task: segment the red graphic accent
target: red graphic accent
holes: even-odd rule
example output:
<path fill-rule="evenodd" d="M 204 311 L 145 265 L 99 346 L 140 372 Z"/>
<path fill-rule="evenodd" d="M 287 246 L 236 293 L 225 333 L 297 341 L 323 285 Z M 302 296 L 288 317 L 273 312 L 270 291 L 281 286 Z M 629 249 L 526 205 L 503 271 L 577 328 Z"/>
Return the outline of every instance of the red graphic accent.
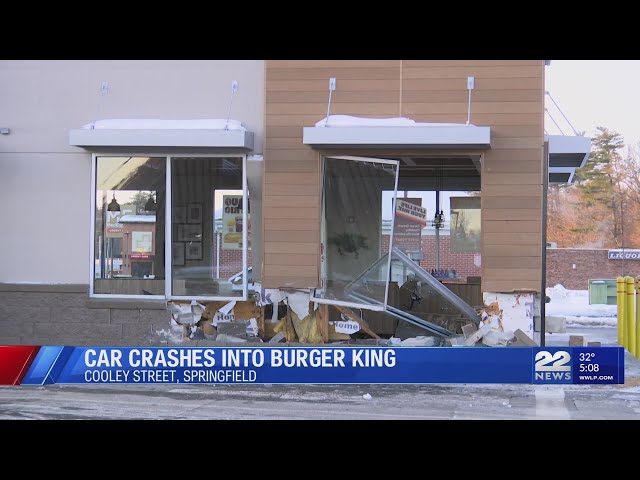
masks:
<path fill-rule="evenodd" d="M 26 374 L 37 354 L 40 348 L 39 346 L 0 346 L 0 385 L 19 385 Z"/>
<path fill-rule="evenodd" d="M 419 224 L 426 226 L 427 224 L 426 220 L 423 219 L 408 213 L 405 213 L 400 211 L 396 211 L 396 215 Z"/>
<path fill-rule="evenodd" d="M 136 253 L 132 253 L 128 256 L 132 259 L 149 259 L 153 258 L 153 255 L 147 254 Z"/>

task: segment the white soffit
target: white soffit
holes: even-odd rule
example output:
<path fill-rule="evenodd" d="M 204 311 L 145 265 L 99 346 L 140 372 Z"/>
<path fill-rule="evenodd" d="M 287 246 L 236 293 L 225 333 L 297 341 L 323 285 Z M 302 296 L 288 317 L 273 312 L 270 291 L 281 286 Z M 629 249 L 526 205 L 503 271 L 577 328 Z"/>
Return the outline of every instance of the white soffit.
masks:
<path fill-rule="evenodd" d="M 589 157 L 591 149 L 591 139 L 587 137 L 577 136 L 553 135 L 546 135 L 545 138 L 549 145 L 549 183 L 573 183 L 576 169 L 584 167 Z"/>
<path fill-rule="evenodd" d="M 248 131 L 237 120 L 215 119 L 176 120 L 137 119 L 107 119 L 88 124 L 78 129 L 69 130 L 69 144 L 82 147 L 204 147 L 253 149 L 253 133 Z"/>
<path fill-rule="evenodd" d="M 555 166 L 570 166 L 576 168 L 584 166 L 587 160 L 591 150 L 591 139 L 587 137 L 577 136 L 551 135 L 544 136 L 549 144 L 550 165 Z"/>
<path fill-rule="evenodd" d="M 329 117 L 329 121 L 325 118 L 312 127 L 304 127 L 303 132 L 303 143 L 316 147 L 355 147 L 396 148 L 401 147 L 410 148 L 414 147 L 447 148 L 463 146 L 465 147 L 486 148 L 490 147 L 490 127 L 481 127 L 472 125 L 445 123 L 418 123 L 410 119 L 401 117 L 397 118 L 375 119 L 335 115 Z"/>

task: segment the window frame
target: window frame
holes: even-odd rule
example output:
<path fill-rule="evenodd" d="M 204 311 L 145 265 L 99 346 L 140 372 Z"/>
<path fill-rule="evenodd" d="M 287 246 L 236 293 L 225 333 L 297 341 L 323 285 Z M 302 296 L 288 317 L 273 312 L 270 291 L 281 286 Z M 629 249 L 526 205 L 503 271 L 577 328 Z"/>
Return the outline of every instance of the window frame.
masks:
<path fill-rule="evenodd" d="M 396 170 L 394 184 L 393 205 L 395 205 L 397 196 L 398 186 L 400 161 L 394 160 L 357 155 L 321 155 L 321 178 L 322 186 L 320 199 L 321 203 L 320 242 L 322 246 L 322 253 L 320 259 L 320 287 L 311 289 L 310 300 L 316 303 L 375 311 L 386 311 L 388 300 L 388 288 L 390 280 L 391 259 L 391 255 L 388 256 L 385 281 L 386 285 L 383 304 L 378 305 L 368 304 L 341 300 L 329 299 L 317 296 L 318 290 L 325 290 L 327 256 L 326 227 L 325 195 L 326 167 L 326 159 L 328 158 L 366 163 L 375 163 L 395 166 Z M 392 211 L 391 231 L 393 232 L 395 221 L 395 215 Z M 389 244 L 389 253 L 393 247 L 393 236 L 391 234 Z"/>
<path fill-rule="evenodd" d="M 153 153 L 137 152 L 133 155 L 125 150 L 116 152 L 92 152 L 91 157 L 90 207 L 90 225 L 89 232 L 90 244 L 89 287 L 89 298 L 108 299 L 114 299 L 179 300 L 215 301 L 246 301 L 248 297 L 248 264 L 248 192 L 247 169 L 247 154 L 238 152 L 212 153 L 175 153 L 157 152 Z M 171 166 L 173 158 L 194 158 L 192 157 L 215 158 L 237 157 L 242 159 L 242 188 L 243 206 L 243 239 L 242 258 L 243 272 L 242 295 L 230 297 L 209 295 L 205 296 L 180 296 L 171 294 L 172 272 L 172 245 L 173 241 L 172 216 L 172 173 Z M 115 156 L 165 157 L 166 164 L 165 173 L 165 237 L 164 260 L 165 264 L 164 295 L 147 295 L 107 294 L 95 293 L 94 287 L 95 275 L 95 244 L 97 176 L 97 158 L 102 157 L 113 157 Z M 212 227 L 215 228 L 215 220 Z"/>

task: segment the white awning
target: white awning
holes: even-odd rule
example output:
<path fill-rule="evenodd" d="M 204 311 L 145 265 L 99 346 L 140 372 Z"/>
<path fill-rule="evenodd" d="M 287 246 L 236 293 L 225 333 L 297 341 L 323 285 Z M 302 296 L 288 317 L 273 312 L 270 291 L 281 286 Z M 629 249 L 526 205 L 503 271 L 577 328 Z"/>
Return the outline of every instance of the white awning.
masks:
<path fill-rule="evenodd" d="M 584 167 L 589 157 L 591 149 L 591 139 L 587 137 L 577 136 L 551 135 L 546 135 L 545 139 L 549 144 L 549 183 L 573 183 L 576 168 Z"/>
<path fill-rule="evenodd" d="M 253 133 L 246 130 L 239 121 L 222 119 L 169 120 L 149 119 L 107 119 L 97 121 L 69 131 L 69 144 L 82 147 L 204 147 L 253 149 Z"/>
<path fill-rule="evenodd" d="M 342 115 L 333 115 L 320 121 L 313 127 L 304 127 L 303 132 L 303 143 L 318 148 L 337 148 L 360 147 L 383 148 L 452 148 L 456 147 L 477 148 L 490 148 L 490 127 L 481 127 L 473 125 L 449 123 L 419 123 L 403 117 L 378 119 L 357 117 Z"/>

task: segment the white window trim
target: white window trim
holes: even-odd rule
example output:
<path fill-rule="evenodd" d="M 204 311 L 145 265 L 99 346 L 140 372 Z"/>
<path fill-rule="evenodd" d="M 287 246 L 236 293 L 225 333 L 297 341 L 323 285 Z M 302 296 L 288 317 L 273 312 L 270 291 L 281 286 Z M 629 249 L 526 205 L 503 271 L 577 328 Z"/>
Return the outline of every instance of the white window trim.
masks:
<path fill-rule="evenodd" d="M 233 152 L 221 153 L 188 153 L 180 154 L 156 153 L 136 153 L 135 156 L 147 157 L 165 157 L 166 161 L 165 178 L 165 263 L 164 295 L 97 294 L 94 289 L 95 273 L 95 225 L 97 178 L 97 158 L 129 155 L 125 152 L 119 153 L 110 152 L 106 153 L 94 152 L 91 159 L 90 224 L 89 232 L 90 242 L 89 297 L 105 299 L 127 299 L 170 300 L 175 299 L 205 301 L 246 301 L 248 297 L 248 277 L 247 273 L 248 241 L 248 194 L 247 171 L 247 155 Z M 193 158 L 193 157 L 216 158 L 236 157 L 242 159 L 243 232 L 243 246 L 242 255 L 243 273 L 242 296 L 179 296 L 171 294 L 172 272 L 172 249 L 166 247 L 172 245 L 172 220 L 171 159 L 176 158 Z M 215 221 L 212 226 L 215 228 Z"/>
<path fill-rule="evenodd" d="M 315 303 L 349 307 L 374 311 L 382 311 L 386 310 L 388 299 L 388 289 L 391 265 L 391 254 L 388 257 L 385 282 L 388 286 L 385 288 L 384 303 L 380 305 L 369 304 L 328 299 L 315 296 L 318 290 L 324 290 L 324 276 L 326 273 L 327 249 L 325 240 L 326 230 L 326 217 L 324 196 L 325 194 L 325 172 L 326 158 L 340 159 L 366 163 L 388 164 L 396 167 L 393 201 L 394 206 L 396 202 L 398 186 L 400 162 L 396 160 L 381 159 L 374 157 L 334 155 L 322 155 L 321 160 L 322 188 L 321 197 L 321 243 L 323 246 L 323 257 L 320 268 L 321 274 L 320 282 L 321 281 L 322 288 L 318 289 L 313 289 L 309 299 Z M 395 223 L 395 215 L 392 211 L 391 233 L 389 243 L 389 253 L 393 247 L 393 235 Z"/>

